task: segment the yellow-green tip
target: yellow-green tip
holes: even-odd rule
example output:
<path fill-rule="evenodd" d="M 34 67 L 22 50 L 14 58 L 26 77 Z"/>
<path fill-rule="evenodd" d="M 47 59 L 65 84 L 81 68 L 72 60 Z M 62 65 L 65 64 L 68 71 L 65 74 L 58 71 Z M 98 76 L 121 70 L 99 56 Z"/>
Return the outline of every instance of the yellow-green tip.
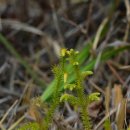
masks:
<path fill-rule="evenodd" d="M 61 48 L 61 56 L 64 57 L 66 55 L 67 49 L 63 48 L 62 50 Z"/>
<path fill-rule="evenodd" d="M 91 102 L 94 101 L 99 101 L 100 100 L 99 95 L 100 97 L 100 93 L 96 92 L 94 93 L 93 93 L 89 95 L 89 99 Z"/>
<path fill-rule="evenodd" d="M 64 94 L 60 97 L 60 102 L 67 101 L 70 95 L 66 93 Z"/>

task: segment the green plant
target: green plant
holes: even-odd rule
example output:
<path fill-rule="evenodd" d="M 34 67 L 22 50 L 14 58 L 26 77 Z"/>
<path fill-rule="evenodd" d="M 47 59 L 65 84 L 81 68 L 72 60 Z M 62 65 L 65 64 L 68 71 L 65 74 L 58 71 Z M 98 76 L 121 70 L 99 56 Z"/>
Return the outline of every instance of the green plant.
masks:
<path fill-rule="evenodd" d="M 59 101 L 61 94 L 60 88 L 63 83 L 63 79 L 64 69 L 65 60 L 64 56 L 61 56 L 59 65 L 55 65 L 52 70 L 54 74 L 56 82 L 55 83 L 54 91 L 52 101 L 50 104 L 51 104 L 46 117 L 45 118 L 45 124 L 46 124 L 45 128 L 46 130 L 48 129 L 53 118 L 53 113 L 54 115 L 55 109 L 59 106 L 60 100 Z M 62 53 L 61 55 L 63 55 Z"/>
<path fill-rule="evenodd" d="M 34 130 L 32 129 L 37 128 L 39 130 L 48 130 L 52 121 L 53 117 L 53 115 L 57 107 L 59 106 L 61 94 L 60 87 L 62 83 L 63 85 L 63 81 L 64 69 L 65 59 L 63 51 L 62 51 L 60 60 L 59 65 L 55 65 L 52 70 L 54 74 L 56 82 L 55 83 L 54 87 L 53 98 L 52 102 L 50 102 L 50 106 L 49 110 L 48 110 L 45 118 L 43 119 L 42 120 L 42 124 L 41 121 L 39 122 L 32 123 L 26 124 L 20 127 L 22 128 L 18 129 L 19 130 L 24 130 L 25 128 L 29 128 L 29 130 Z M 41 98 L 39 98 L 38 99 L 38 101 L 36 97 L 36 99 L 33 100 L 35 100 L 35 104 L 39 104 L 40 107 L 42 107 Z M 31 124 L 34 125 L 32 128 Z M 39 100 L 39 99 L 40 99 L 40 103 Z"/>
<path fill-rule="evenodd" d="M 89 104 L 93 101 L 98 100 L 99 93 L 93 93 L 88 96 L 86 96 L 86 94 L 84 92 L 83 82 L 85 77 L 92 74 L 92 72 L 90 71 L 81 72 L 80 69 L 80 63 L 79 63 L 77 58 L 78 54 L 78 51 L 74 51 L 73 49 L 70 49 L 70 51 L 67 51 L 66 49 L 65 54 L 66 58 L 72 66 L 73 71 L 73 75 L 75 75 L 76 79 L 72 84 L 67 83 L 67 74 L 70 72 L 66 72 L 64 75 L 64 81 L 65 83 L 64 88 L 65 90 L 69 89 L 71 91 L 75 91 L 76 95 L 75 96 L 71 94 L 66 94 L 66 93 L 61 96 L 60 100 L 61 102 L 66 101 L 70 102 L 75 107 L 80 107 L 81 116 L 85 130 L 91 130 L 92 126 L 91 125 L 90 119 L 89 118 L 87 109 Z"/>

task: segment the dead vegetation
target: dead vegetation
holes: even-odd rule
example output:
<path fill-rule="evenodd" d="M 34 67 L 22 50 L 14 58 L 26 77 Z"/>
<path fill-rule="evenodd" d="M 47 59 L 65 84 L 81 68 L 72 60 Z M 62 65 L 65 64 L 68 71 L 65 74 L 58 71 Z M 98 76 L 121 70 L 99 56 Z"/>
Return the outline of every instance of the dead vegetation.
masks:
<path fill-rule="evenodd" d="M 84 66 L 91 65 L 90 69 L 94 72 L 93 76 L 89 77 L 89 80 L 85 82 L 85 90 L 86 94 L 97 91 L 101 93 L 101 101 L 92 103 L 88 109 L 93 125 L 93 130 L 103 130 L 104 122 L 106 122 L 105 130 L 117 130 L 130 129 L 130 74 L 130 44 L 129 46 L 130 38 L 130 5 L 129 0 L 71 0 L 0 0 L 0 32 L 1 30 L 0 39 L 0 130 L 13 130 L 15 127 L 28 121 L 41 120 L 44 116 L 48 108 L 48 104 L 44 104 L 43 108 L 31 106 L 32 98 L 40 96 L 44 93 L 46 89 L 53 80 L 53 75 L 51 71 L 52 66 L 58 63 L 60 48 L 74 48 L 82 52 L 86 45 L 90 45 L 91 46 L 81 59 L 83 62 Z M 62 107 L 57 110 L 54 116 L 54 122 L 52 126 L 52 130 L 56 129 L 69 130 L 82 130 L 82 124 L 80 120 L 79 113 L 76 113 L 69 103 L 65 103 Z M 117 53 L 120 51 L 112 51 L 112 48 L 120 50 L 121 53 Z M 111 125 L 111 129 L 107 129 L 109 122 Z"/>

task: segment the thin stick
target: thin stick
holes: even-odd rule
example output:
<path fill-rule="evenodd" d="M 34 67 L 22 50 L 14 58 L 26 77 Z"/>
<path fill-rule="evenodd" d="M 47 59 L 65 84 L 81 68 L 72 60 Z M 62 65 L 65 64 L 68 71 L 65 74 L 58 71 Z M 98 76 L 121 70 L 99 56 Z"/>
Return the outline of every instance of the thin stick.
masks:
<path fill-rule="evenodd" d="M 101 123 L 102 125 L 104 121 L 114 113 L 116 112 L 117 108 L 112 109 L 101 121 L 100 121 L 94 129 L 94 130 L 98 130 L 98 129 L 101 125 Z"/>
<path fill-rule="evenodd" d="M 108 18 L 105 18 L 99 27 L 97 31 L 95 39 L 93 45 L 93 50 L 95 51 L 97 47 L 101 34 L 102 30 L 103 30 L 105 25 L 107 24 L 108 20 Z"/>
<path fill-rule="evenodd" d="M 23 120 L 26 116 L 26 114 L 24 115 L 13 124 L 11 126 L 8 130 L 12 130 Z"/>
<path fill-rule="evenodd" d="M 13 104 L 8 110 L 3 117 L 0 122 L 0 124 L 2 124 L 10 112 L 17 103 L 18 101 L 17 99 Z"/>

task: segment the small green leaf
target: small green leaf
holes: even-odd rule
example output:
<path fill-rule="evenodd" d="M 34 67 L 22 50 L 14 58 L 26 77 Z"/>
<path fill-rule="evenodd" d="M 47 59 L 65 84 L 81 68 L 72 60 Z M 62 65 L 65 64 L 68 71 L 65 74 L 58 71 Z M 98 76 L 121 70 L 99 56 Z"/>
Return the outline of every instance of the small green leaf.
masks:
<path fill-rule="evenodd" d="M 64 89 L 69 89 L 71 91 L 76 88 L 76 85 L 74 84 L 66 84 L 64 87 Z"/>
<path fill-rule="evenodd" d="M 93 74 L 93 72 L 91 71 L 86 71 L 82 72 L 82 78 L 84 78 L 88 76 Z"/>
<path fill-rule="evenodd" d="M 100 93 L 96 92 L 95 93 L 91 93 L 89 96 L 89 101 L 91 102 L 95 101 L 99 101 L 101 99 L 99 97 Z"/>

